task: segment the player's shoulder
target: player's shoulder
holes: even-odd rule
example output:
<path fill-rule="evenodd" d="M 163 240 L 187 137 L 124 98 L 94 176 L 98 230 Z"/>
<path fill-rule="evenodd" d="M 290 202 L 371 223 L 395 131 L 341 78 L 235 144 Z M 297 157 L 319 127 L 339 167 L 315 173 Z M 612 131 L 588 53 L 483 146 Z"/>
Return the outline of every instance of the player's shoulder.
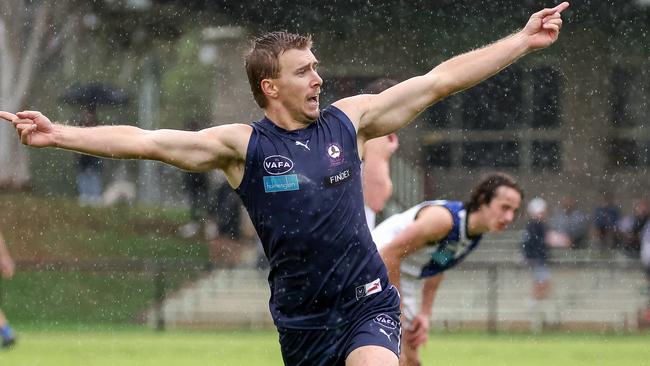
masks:
<path fill-rule="evenodd" d="M 252 133 L 253 128 L 250 124 L 236 123 L 228 124 L 210 127 L 201 131 L 205 133 L 217 138 L 222 141 L 227 142 L 236 142 L 240 140 L 248 141 Z"/>

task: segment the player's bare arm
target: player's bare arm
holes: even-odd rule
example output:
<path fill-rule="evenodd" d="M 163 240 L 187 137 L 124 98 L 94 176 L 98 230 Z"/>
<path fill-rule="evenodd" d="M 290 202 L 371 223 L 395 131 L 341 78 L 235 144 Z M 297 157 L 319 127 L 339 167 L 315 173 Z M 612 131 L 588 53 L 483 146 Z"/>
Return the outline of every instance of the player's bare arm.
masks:
<path fill-rule="evenodd" d="M 406 80 L 376 95 L 359 95 L 337 101 L 334 105 L 345 112 L 356 125 L 360 142 L 393 132 L 406 125 L 425 109 L 443 98 L 468 88 L 495 74 L 529 52 L 549 46 L 557 40 L 562 23 L 560 13 L 570 6 L 568 2 L 563 2 L 555 7 L 544 9 L 532 15 L 523 29 L 490 45 L 455 57 L 442 63 L 426 74 Z"/>
<path fill-rule="evenodd" d="M 423 247 L 429 242 L 435 242 L 445 237 L 453 227 L 453 219 L 451 214 L 446 208 L 439 206 L 428 206 L 421 209 L 415 221 L 408 226 L 387 245 L 381 250 L 380 254 L 387 268 L 391 283 L 399 288 L 400 266 L 402 258 L 406 257 Z"/>
<path fill-rule="evenodd" d="M 184 170 L 195 171 L 207 171 L 213 169 L 223 169 L 232 185 L 237 187 L 242 178 L 245 153 L 252 129 L 249 125 L 236 124 L 214 127 L 195 132 L 163 129 L 150 131 L 127 125 L 118 126 L 76 127 L 53 123 L 45 115 L 35 111 L 26 111 L 14 114 L 7 112 L 0 112 L 0 117 L 13 123 L 22 143 L 34 147 L 56 147 L 102 157 L 118 159 L 145 159 L 161 161 Z"/>

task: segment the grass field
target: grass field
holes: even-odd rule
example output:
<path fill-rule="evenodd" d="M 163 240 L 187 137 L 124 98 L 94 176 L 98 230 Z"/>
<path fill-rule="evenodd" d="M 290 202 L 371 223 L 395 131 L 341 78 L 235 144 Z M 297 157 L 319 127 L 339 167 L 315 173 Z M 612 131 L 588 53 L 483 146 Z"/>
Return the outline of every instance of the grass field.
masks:
<path fill-rule="evenodd" d="M 261 366 L 282 364 L 276 333 L 272 331 L 236 331 L 232 332 L 184 331 L 155 332 L 145 328 L 123 327 L 110 329 L 86 328 L 51 330 L 25 329 L 20 331 L 20 341 L 14 349 L 0 352 L 0 365 L 38 366 L 81 365 L 96 366 L 129 365 L 155 366 L 176 365 L 250 365 Z M 504 334 L 493 336 L 482 334 L 452 333 L 431 334 L 429 343 L 423 351 L 423 360 L 425 365 L 483 366 L 488 365 L 614 366 L 629 365 L 639 366 L 650 365 L 650 334 L 640 335 L 612 335 L 546 334 L 535 336 L 520 334 Z"/>
<path fill-rule="evenodd" d="M 0 282 L 0 305 L 18 332 L 19 342 L 14 349 L 0 352 L 0 366 L 66 365 L 156 365 L 282 365 L 275 331 L 178 331 L 156 332 L 148 328 L 132 325 L 150 304 L 155 295 L 150 272 L 125 272 L 117 268 L 110 271 L 76 271 L 29 270 L 19 267 L 13 279 Z M 200 239 L 181 239 L 175 235 L 176 228 L 187 220 L 186 211 L 157 208 L 134 208 L 123 206 L 108 208 L 78 207 L 73 199 L 16 194 L 0 194 L 0 225 L 16 260 L 103 260 L 107 259 L 164 260 L 207 260 L 207 247 Z M 463 333 L 435 333 L 423 352 L 424 365 L 540 365 L 551 366 L 650 365 L 650 335 L 548 334 L 533 336 L 522 334 L 501 334 L 497 336 Z M 166 276 L 168 291 L 196 275 L 196 271 L 169 271 Z"/>

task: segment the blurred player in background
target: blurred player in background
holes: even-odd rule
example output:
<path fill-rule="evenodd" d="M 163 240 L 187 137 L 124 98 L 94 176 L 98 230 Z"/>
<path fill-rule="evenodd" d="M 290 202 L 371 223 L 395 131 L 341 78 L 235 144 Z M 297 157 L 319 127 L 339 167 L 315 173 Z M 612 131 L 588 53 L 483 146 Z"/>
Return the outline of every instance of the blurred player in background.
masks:
<path fill-rule="evenodd" d="M 484 233 L 503 231 L 514 219 L 522 199 L 522 191 L 512 177 L 501 173 L 495 173 L 484 177 L 473 190 L 468 202 L 439 200 L 423 202 L 403 212 L 389 217 L 372 231 L 373 238 L 388 269 L 390 281 L 400 290 L 403 320 L 402 349 L 400 365 L 420 365 L 418 348 L 427 342 L 433 303 L 439 285 L 443 278 L 443 272 L 455 266 L 477 247 Z"/>

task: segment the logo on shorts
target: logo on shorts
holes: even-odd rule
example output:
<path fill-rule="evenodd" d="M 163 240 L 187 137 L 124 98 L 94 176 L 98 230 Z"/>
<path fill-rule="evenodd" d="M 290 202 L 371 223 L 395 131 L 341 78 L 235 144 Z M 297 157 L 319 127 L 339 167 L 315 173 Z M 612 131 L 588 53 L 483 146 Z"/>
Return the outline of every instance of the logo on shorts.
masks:
<path fill-rule="evenodd" d="M 386 314 L 379 314 L 374 318 L 374 322 L 375 322 L 384 327 L 388 329 L 393 329 L 393 330 L 397 328 L 397 322 Z"/>
<path fill-rule="evenodd" d="M 389 333 L 380 328 L 379 331 L 385 335 L 386 335 L 390 343 L 391 339 L 392 333 Z"/>
<path fill-rule="evenodd" d="M 374 294 L 382 291 L 382 288 L 379 277 L 378 279 L 364 285 L 356 287 L 355 291 L 356 295 L 356 299 L 358 300 L 361 298 Z"/>
<path fill-rule="evenodd" d="M 266 172 L 272 175 L 280 175 L 284 174 L 288 172 L 293 168 L 294 164 L 291 159 L 281 155 L 273 155 L 265 158 L 263 164 L 264 168 Z"/>

